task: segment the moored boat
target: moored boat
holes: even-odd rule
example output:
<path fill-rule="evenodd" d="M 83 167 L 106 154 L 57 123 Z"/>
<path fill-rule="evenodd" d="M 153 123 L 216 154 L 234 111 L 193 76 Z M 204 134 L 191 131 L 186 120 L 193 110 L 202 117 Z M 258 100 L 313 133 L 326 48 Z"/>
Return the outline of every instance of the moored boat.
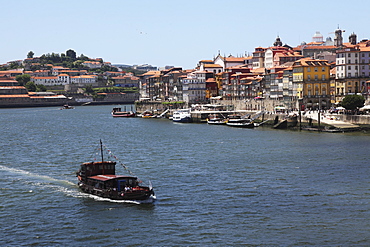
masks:
<path fill-rule="evenodd" d="M 67 105 L 69 104 L 64 104 L 66 105 L 62 105 L 64 106 L 60 108 L 60 110 L 67 109 L 74 109 L 74 107 L 72 106 Z"/>
<path fill-rule="evenodd" d="M 157 115 L 156 115 L 149 111 L 146 111 L 141 114 L 139 115 L 143 118 L 157 118 Z"/>
<path fill-rule="evenodd" d="M 207 119 L 207 123 L 213 125 L 223 125 L 227 124 L 227 118 L 225 118 L 225 117 L 221 115 L 221 116 L 217 114 L 210 114 Z"/>
<path fill-rule="evenodd" d="M 117 107 L 113 108 L 113 109 L 111 113 L 113 117 L 134 117 L 137 115 L 132 111 L 122 111 L 121 108 Z"/>
<path fill-rule="evenodd" d="M 105 198 L 116 200 L 143 201 L 152 198 L 154 199 L 154 192 L 152 186 L 144 186 L 140 185 L 141 181 L 130 172 L 130 176 L 122 175 L 115 175 L 116 162 L 112 161 L 104 161 L 103 156 L 103 146 L 100 140 L 101 161 L 97 162 L 89 162 L 81 164 L 80 169 L 77 173 L 79 187 L 83 192 Z M 126 169 L 128 168 L 124 165 L 120 164 Z"/>
<path fill-rule="evenodd" d="M 172 118 L 173 122 L 189 123 L 192 122 L 191 111 L 190 109 L 180 109 L 176 111 L 173 114 Z"/>
<path fill-rule="evenodd" d="M 252 119 L 244 117 L 237 115 L 232 115 L 228 117 L 228 121 L 227 121 L 226 125 L 232 127 L 250 128 L 254 128 L 255 126 L 254 122 Z"/>

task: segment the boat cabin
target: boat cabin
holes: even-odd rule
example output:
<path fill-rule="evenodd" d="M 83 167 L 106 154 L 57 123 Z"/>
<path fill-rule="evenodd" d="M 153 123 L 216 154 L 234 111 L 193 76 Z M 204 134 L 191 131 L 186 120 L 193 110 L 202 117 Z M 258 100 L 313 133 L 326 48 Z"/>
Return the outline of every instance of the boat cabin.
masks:
<path fill-rule="evenodd" d="M 115 175 L 115 168 L 116 162 L 110 161 L 104 161 L 102 162 L 96 162 L 82 163 L 80 169 L 79 174 L 82 178 L 86 178 L 91 176 L 100 175 Z"/>
<path fill-rule="evenodd" d="M 113 108 L 112 112 L 114 113 L 117 112 L 121 112 L 121 108 L 117 107 Z"/>
<path fill-rule="evenodd" d="M 138 186 L 137 177 L 117 175 L 115 175 L 115 168 L 116 162 L 110 161 L 105 161 L 101 162 L 95 162 L 83 163 L 77 175 L 81 177 L 81 181 L 82 181 L 88 186 L 94 187 L 97 190 L 102 190 L 111 188 L 117 191 L 124 191 L 134 187 Z"/>
<path fill-rule="evenodd" d="M 126 191 L 138 186 L 138 182 L 136 177 L 127 176 L 113 175 L 96 175 L 98 176 L 93 176 L 88 178 L 87 181 L 87 185 L 89 186 L 93 186 L 97 189 L 107 189 L 111 188 L 119 192 L 122 191 Z"/>

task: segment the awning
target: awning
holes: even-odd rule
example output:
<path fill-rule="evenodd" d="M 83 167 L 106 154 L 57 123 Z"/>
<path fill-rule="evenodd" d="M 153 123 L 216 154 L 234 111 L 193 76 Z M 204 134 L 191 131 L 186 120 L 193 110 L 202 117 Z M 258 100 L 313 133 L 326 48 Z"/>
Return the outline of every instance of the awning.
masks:
<path fill-rule="evenodd" d="M 362 107 L 361 106 L 360 110 L 370 110 L 370 105 L 366 105 Z"/>

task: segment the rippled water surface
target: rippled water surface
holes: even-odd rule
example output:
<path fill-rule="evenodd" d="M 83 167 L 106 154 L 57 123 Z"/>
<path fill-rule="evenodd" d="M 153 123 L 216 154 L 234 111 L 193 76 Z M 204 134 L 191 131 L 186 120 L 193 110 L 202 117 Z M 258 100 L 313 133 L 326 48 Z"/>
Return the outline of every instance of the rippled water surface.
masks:
<path fill-rule="evenodd" d="M 132 118 L 126 119 L 112 118 L 110 112 L 113 106 L 85 106 L 70 110 L 59 110 L 55 108 L 44 108 L 0 109 L 1 134 L 0 185 L 0 225 L 2 231 L 0 241 L 1 246 L 227 246 L 243 246 L 247 245 L 268 246 L 370 246 L 370 161 L 370 135 L 361 133 L 344 134 L 280 131 L 267 128 L 242 129 L 202 124 L 176 124 L 168 120 Z M 93 161 L 96 156 L 99 139 L 144 182 L 152 181 L 157 197 L 155 204 L 119 203 L 92 197 L 78 191 L 75 174 L 81 162 Z M 119 166 L 118 174 L 126 174 Z"/>

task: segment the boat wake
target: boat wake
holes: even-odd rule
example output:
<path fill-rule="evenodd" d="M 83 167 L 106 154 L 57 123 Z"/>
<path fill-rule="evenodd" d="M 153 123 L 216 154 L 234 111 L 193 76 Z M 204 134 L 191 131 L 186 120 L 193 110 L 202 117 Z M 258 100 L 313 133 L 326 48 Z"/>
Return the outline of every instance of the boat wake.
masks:
<path fill-rule="evenodd" d="M 83 197 L 90 198 L 91 198 L 97 201 L 101 201 L 115 203 L 123 203 L 140 204 L 152 204 L 156 199 L 155 197 L 147 198 L 149 199 L 139 201 L 131 200 L 115 200 L 107 198 L 104 198 L 97 196 L 89 194 L 86 194 L 81 192 L 82 195 L 83 193 Z"/>
<path fill-rule="evenodd" d="M 0 170 L 6 171 L 13 174 L 18 174 L 27 177 L 41 180 L 41 181 L 45 181 L 62 183 L 70 185 L 75 185 L 75 184 L 67 180 L 56 179 L 52 177 L 49 176 L 36 174 L 31 172 L 19 169 L 7 167 L 2 165 L 0 165 Z"/>
<path fill-rule="evenodd" d="M 11 168 L 6 166 L 0 165 L 0 171 L 3 171 L 9 173 L 9 175 L 19 175 L 23 179 L 22 182 L 37 187 L 51 190 L 55 192 L 60 192 L 68 196 L 76 198 L 91 198 L 97 201 L 103 201 L 115 203 L 127 203 L 140 204 L 153 203 L 156 199 L 155 195 L 143 201 L 123 200 L 113 200 L 108 198 L 104 198 L 79 191 L 77 184 L 67 180 L 60 179 L 56 179 L 49 176 L 36 174 L 28 171 L 14 168 Z M 30 189 L 26 192 L 32 193 L 34 190 Z"/>

